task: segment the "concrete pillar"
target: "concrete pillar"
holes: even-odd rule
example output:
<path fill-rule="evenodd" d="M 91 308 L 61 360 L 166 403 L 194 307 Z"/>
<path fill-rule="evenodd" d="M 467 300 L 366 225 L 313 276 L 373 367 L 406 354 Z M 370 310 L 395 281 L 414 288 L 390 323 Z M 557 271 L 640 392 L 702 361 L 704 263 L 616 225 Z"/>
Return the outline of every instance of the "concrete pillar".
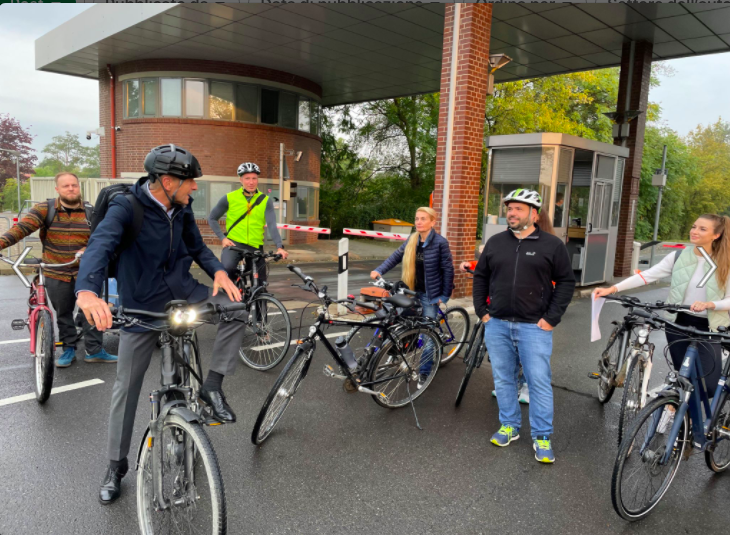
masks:
<path fill-rule="evenodd" d="M 626 162 L 623 179 L 617 246 L 614 268 L 614 276 L 623 278 L 633 274 L 631 270 L 632 249 L 636 223 L 636 211 L 638 207 L 639 189 L 649 92 L 653 44 L 645 42 L 636 42 L 623 44 L 617 111 L 640 110 L 644 113 L 629 123 L 630 131 L 628 139 L 623 141 L 615 140 L 615 144 L 622 144 L 630 149 L 630 154 Z"/>
<path fill-rule="evenodd" d="M 436 229 L 449 240 L 455 267 L 464 260 L 473 260 L 476 240 L 477 218 L 484 126 L 485 103 L 489 68 L 489 48 L 492 14 L 492 5 L 487 3 L 481 4 L 446 4 L 445 13 L 443 51 L 434 200 L 434 209 L 441 214 Z M 461 297 L 471 293 L 471 280 L 457 272 L 453 297 Z M 456 65 L 452 74 L 452 63 Z"/>

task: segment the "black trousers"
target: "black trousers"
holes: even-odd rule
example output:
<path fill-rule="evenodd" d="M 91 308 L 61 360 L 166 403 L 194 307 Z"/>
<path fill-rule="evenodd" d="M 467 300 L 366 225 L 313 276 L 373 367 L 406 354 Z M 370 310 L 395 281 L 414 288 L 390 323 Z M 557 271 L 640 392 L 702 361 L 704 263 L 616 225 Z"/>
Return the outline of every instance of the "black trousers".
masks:
<path fill-rule="evenodd" d="M 230 278 L 235 281 L 237 276 L 236 269 L 243 258 L 243 253 L 237 251 L 233 251 L 229 246 L 222 249 L 221 261 Z M 257 259 L 256 266 L 259 276 L 259 285 L 261 285 L 267 280 L 266 267 L 266 263 L 264 259 Z M 238 247 L 250 252 L 259 251 L 263 251 L 263 246 L 257 248 L 244 244 L 233 241 Z M 246 270 L 251 270 L 253 259 L 246 259 Z"/>
<path fill-rule="evenodd" d="M 68 282 L 46 277 L 45 281 L 47 293 L 56 312 L 56 319 L 59 332 L 59 341 L 63 343 L 63 350 L 75 349 L 77 333 L 73 315 L 76 299 L 74 288 L 75 284 L 75 277 Z M 90 326 L 83 313 L 79 313 L 80 323 L 85 332 L 84 340 L 86 353 L 90 355 L 101 352 L 103 344 L 103 333 Z"/>
<path fill-rule="evenodd" d="M 719 344 L 710 344 L 699 341 L 697 347 L 709 397 L 714 396 L 722 372 L 722 352 Z M 665 331 L 674 368 L 679 371 L 690 343 L 685 333 L 672 331 L 670 327 Z M 702 331 L 709 331 L 709 322 L 707 318 L 679 312 L 677 316 L 676 323 L 683 326 L 690 326 Z"/>

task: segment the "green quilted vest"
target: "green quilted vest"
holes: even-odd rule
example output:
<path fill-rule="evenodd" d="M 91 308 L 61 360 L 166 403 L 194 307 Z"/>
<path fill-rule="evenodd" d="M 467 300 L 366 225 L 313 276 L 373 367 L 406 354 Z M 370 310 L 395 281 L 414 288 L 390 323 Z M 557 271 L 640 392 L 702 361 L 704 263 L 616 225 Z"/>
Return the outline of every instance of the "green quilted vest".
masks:
<path fill-rule="evenodd" d="M 683 299 L 691 278 L 696 269 L 698 261 L 698 256 L 694 254 L 694 246 L 688 245 L 686 249 L 681 252 L 675 262 L 672 272 L 670 293 L 667 303 L 678 304 L 682 303 Z M 727 311 L 723 311 L 707 310 L 710 330 L 717 331 L 717 327 L 722 325 L 726 326 L 730 325 L 730 317 Z M 705 287 L 707 296 L 707 301 L 718 301 L 724 299 L 724 292 L 719 289 L 716 275 L 710 278 Z M 710 270 L 710 265 L 705 265 L 705 273 Z"/>
<path fill-rule="evenodd" d="M 265 210 L 268 200 L 266 196 L 258 191 L 254 194 L 249 202 L 243 193 L 243 188 L 231 192 L 227 195 L 228 203 L 228 209 L 226 217 L 227 237 L 236 242 L 245 244 L 254 247 L 261 247 L 264 243 Z M 252 209 L 250 214 L 236 225 L 231 231 L 231 226 L 254 205 L 256 201 L 261 196 L 265 197 L 256 207 Z"/>

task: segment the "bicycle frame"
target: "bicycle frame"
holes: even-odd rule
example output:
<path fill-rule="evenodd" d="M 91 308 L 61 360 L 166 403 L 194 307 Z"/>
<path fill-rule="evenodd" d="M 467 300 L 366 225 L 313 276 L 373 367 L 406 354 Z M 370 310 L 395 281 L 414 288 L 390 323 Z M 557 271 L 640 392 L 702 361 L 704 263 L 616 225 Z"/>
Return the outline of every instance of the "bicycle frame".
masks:
<path fill-rule="evenodd" d="M 38 276 L 31 284 L 31 291 L 28 303 L 29 305 L 28 317 L 30 336 L 30 353 L 34 358 L 36 355 L 36 322 L 38 314 L 44 310 L 49 312 L 52 321 L 54 321 L 53 313 L 47 304 L 47 296 L 45 288 L 45 280 L 42 269 L 39 265 L 39 272 Z"/>

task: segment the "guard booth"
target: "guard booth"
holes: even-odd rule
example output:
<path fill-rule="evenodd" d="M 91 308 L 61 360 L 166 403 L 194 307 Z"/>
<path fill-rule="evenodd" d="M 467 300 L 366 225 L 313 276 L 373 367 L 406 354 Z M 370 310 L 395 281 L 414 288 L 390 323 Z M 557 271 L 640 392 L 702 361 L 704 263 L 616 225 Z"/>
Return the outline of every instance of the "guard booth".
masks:
<path fill-rule="evenodd" d="M 578 285 L 598 284 L 612 278 L 617 238 L 623 170 L 630 149 L 565 134 L 544 133 L 493 136 L 487 138 L 489 157 L 483 228 L 483 243 L 493 235 L 507 229 L 506 208 L 501 202 L 509 192 L 518 188 L 526 188 L 538 191 L 543 199 L 543 208 L 552 223 L 556 235 L 566 243 Z M 633 226 L 636 206 L 632 206 L 631 226 Z"/>

